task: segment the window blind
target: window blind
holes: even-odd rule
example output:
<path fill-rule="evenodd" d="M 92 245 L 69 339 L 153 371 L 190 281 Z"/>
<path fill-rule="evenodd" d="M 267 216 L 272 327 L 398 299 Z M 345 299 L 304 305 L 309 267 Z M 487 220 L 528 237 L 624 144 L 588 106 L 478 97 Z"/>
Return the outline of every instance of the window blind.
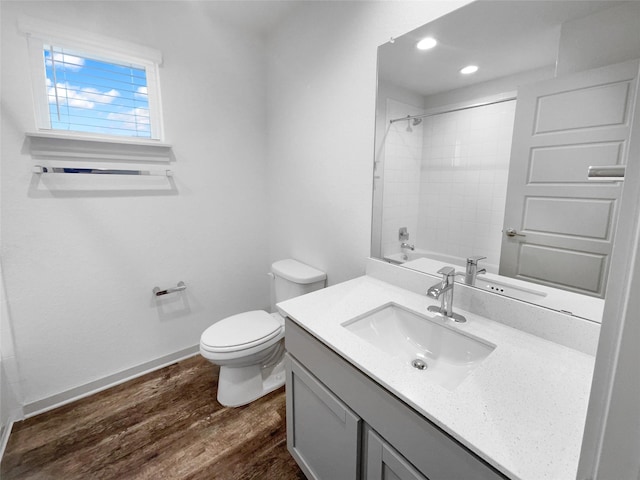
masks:
<path fill-rule="evenodd" d="M 111 61 L 82 54 L 60 47 L 44 44 L 43 51 L 49 114 L 52 129 L 111 135 L 151 138 L 151 131 L 147 77 L 145 67 Z"/>

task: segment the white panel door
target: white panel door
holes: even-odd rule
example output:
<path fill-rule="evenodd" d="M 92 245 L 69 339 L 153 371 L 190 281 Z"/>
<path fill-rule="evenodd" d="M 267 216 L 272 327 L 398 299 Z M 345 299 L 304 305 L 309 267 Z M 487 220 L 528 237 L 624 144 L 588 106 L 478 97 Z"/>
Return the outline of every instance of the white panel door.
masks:
<path fill-rule="evenodd" d="M 519 89 L 516 109 L 499 274 L 604 298 L 622 184 L 587 181 L 588 166 L 626 164 L 626 154 L 634 114 L 632 110 L 638 82 L 638 61 L 633 61 L 570 75 L 525 86 Z"/>

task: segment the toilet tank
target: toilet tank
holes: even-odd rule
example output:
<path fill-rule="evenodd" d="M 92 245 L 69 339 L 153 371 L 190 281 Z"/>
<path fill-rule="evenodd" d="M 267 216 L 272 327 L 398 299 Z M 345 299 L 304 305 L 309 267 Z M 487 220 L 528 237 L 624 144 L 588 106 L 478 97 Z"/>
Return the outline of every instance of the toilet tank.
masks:
<path fill-rule="evenodd" d="M 274 276 L 274 295 L 275 303 L 306 294 L 325 287 L 326 277 L 326 273 L 307 265 L 292 259 L 288 259 L 278 261 L 273 263 L 271 270 Z"/>

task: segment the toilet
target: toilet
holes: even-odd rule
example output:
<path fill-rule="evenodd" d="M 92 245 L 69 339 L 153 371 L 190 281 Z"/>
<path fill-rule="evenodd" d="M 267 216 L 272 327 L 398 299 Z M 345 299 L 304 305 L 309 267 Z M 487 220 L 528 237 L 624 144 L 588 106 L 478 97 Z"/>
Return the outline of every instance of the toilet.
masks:
<path fill-rule="evenodd" d="M 205 330 L 200 338 L 200 354 L 209 361 L 220 366 L 217 399 L 224 406 L 235 407 L 247 404 L 282 386 L 285 380 L 284 361 L 284 318 L 278 313 L 268 313 L 262 309 L 238 314 L 222 319 Z M 271 267 L 271 275 L 273 279 L 273 297 L 276 303 L 324 288 L 326 280 L 326 273 L 292 259 L 276 261 Z M 274 303 L 271 310 L 276 310 Z"/>

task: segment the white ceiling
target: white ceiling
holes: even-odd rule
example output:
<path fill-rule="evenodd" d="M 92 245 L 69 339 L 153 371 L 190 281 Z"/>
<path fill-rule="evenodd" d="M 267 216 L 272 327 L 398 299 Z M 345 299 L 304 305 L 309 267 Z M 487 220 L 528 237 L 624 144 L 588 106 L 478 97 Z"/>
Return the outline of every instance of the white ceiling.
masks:
<path fill-rule="evenodd" d="M 535 0 L 531 1 L 479 1 L 466 6 L 402 36 L 380 47 L 378 55 L 379 78 L 425 96 L 464 87 L 473 84 L 544 67 L 554 67 L 556 60 L 561 24 L 567 20 L 583 17 L 624 2 L 604 1 L 545 1 Z M 416 41 L 430 35 L 440 42 L 433 50 L 418 51 L 415 47 Z M 459 75 L 459 69 L 470 64 L 478 65 L 480 69 L 477 73 L 469 76 Z"/>
<path fill-rule="evenodd" d="M 271 31 L 296 8 L 303 4 L 305 0 L 188 0 L 192 5 L 196 5 L 202 9 L 203 13 L 213 19 L 217 19 L 233 26 L 245 29 L 261 34 L 267 34 Z"/>

